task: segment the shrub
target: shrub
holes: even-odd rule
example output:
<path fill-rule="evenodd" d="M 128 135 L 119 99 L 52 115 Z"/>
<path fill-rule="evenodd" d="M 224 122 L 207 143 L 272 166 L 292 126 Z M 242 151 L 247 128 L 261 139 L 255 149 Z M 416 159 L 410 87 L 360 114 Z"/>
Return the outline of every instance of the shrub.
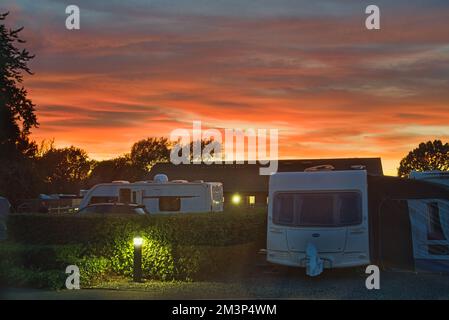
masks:
<path fill-rule="evenodd" d="M 58 289 L 64 287 L 66 277 L 65 270 L 68 265 L 75 265 L 79 267 L 80 271 L 80 281 L 83 286 L 93 285 L 103 279 L 110 269 L 110 261 L 104 257 L 88 256 L 84 256 L 85 250 L 80 246 L 69 245 L 61 246 L 27 245 L 8 243 L 2 243 L 0 247 L 0 283 L 6 285 L 44 287 Z"/>
<path fill-rule="evenodd" d="M 36 270 L 28 269 L 8 263 L 4 261 L 0 261 L 0 286 L 6 286 L 8 285 L 16 287 L 20 287 L 24 286 L 29 287 L 40 288 L 61 289 L 65 281 L 66 276 L 63 270 Z"/>

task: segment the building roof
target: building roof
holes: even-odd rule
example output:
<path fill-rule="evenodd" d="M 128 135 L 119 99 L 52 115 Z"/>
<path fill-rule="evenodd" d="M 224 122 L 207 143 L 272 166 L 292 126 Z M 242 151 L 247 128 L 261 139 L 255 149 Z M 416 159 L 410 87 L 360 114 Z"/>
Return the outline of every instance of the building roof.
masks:
<path fill-rule="evenodd" d="M 191 181 L 196 180 L 202 180 L 210 182 L 223 182 L 224 192 L 268 192 L 268 186 L 269 176 L 259 174 L 260 164 L 213 164 L 209 165 L 203 164 L 187 164 L 174 165 L 170 163 L 158 163 L 152 167 L 147 179 L 153 179 L 155 174 L 166 174 L 170 180 L 175 180 L 182 179 Z M 381 160 L 380 158 L 341 158 L 339 159 L 299 159 L 279 160 L 278 165 L 278 172 L 301 172 L 308 168 L 323 165 L 332 165 L 335 170 L 352 170 L 356 167 L 363 167 L 370 175 L 383 175 Z"/>

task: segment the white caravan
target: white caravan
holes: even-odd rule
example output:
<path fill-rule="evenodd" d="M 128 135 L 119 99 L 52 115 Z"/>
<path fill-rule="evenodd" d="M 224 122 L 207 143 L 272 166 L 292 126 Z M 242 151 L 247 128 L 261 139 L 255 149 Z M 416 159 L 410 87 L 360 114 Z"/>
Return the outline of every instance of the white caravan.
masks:
<path fill-rule="evenodd" d="M 270 177 L 269 188 L 268 222 L 267 239 L 267 260 L 272 263 L 307 268 L 307 274 L 314 276 L 320 274 L 324 268 L 334 268 L 366 265 L 370 262 L 368 216 L 367 172 L 363 170 L 348 171 L 287 172 L 276 173 Z"/>
<path fill-rule="evenodd" d="M 410 180 L 411 179 L 422 180 L 438 184 L 441 184 L 449 187 L 449 172 L 447 171 L 428 171 L 422 172 L 412 171 L 409 175 Z"/>
<path fill-rule="evenodd" d="M 110 183 L 105 183 L 96 185 L 85 194 L 80 205 L 80 210 L 90 204 L 114 202 L 123 203 L 131 203 L 144 205 L 150 214 L 157 213 L 178 213 L 201 212 L 219 212 L 223 211 L 223 188 L 221 183 L 215 182 L 205 182 L 201 181 L 193 182 L 189 182 L 182 180 L 169 181 L 165 178 L 152 181 L 146 181 L 131 183 L 124 181 L 118 181 Z"/>

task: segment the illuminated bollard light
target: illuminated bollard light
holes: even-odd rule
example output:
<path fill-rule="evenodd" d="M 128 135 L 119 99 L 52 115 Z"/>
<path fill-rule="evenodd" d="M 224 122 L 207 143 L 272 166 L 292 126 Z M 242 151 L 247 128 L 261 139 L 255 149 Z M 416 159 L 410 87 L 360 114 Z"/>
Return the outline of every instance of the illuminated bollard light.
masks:
<path fill-rule="evenodd" d="M 234 194 L 231 199 L 232 203 L 235 205 L 239 205 L 241 202 L 241 196 L 238 194 Z"/>
<path fill-rule="evenodd" d="M 141 282 L 142 280 L 142 252 L 143 238 L 139 237 L 135 237 L 133 240 L 134 247 L 133 276 L 133 281 L 136 282 Z"/>

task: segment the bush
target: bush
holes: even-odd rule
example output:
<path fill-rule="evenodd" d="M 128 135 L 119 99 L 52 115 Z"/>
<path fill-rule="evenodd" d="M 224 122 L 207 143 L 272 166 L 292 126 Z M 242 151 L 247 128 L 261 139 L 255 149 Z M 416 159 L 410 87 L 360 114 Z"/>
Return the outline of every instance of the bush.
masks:
<path fill-rule="evenodd" d="M 93 285 L 103 279 L 110 269 L 110 261 L 104 257 L 88 256 L 84 256 L 85 250 L 80 246 L 69 245 L 63 246 L 55 246 L 27 245 L 8 243 L 2 243 L 0 247 L 0 284 L 8 285 L 23 286 L 44 287 L 58 289 L 64 287 L 66 277 L 65 270 L 68 265 L 75 265 L 79 267 L 80 271 L 80 281 L 83 286 Z"/>
<path fill-rule="evenodd" d="M 2 261 L 0 263 L 0 286 L 9 286 L 20 287 L 24 286 L 27 287 L 40 288 L 61 289 L 65 281 L 66 276 L 63 270 L 34 270 L 21 267 Z"/>
<path fill-rule="evenodd" d="M 133 268 L 133 237 L 138 235 L 144 238 L 144 245 L 142 249 L 143 277 L 151 279 L 170 280 L 174 279 L 185 280 L 203 279 L 215 276 L 242 272 L 260 248 L 265 247 L 266 223 L 266 210 L 253 209 L 246 212 L 237 212 L 213 214 L 190 214 L 163 216 L 114 217 L 26 214 L 11 215 L 8 221 L 9 238 L 16 243 L 0 251 L 0 258 L 11 265 L 34 272 L 38 270 L 65 270 L 66 265 L 73 264 L 80 268 L 82 285 L 90 285 L 110 274 L 131 276 Z"/>

